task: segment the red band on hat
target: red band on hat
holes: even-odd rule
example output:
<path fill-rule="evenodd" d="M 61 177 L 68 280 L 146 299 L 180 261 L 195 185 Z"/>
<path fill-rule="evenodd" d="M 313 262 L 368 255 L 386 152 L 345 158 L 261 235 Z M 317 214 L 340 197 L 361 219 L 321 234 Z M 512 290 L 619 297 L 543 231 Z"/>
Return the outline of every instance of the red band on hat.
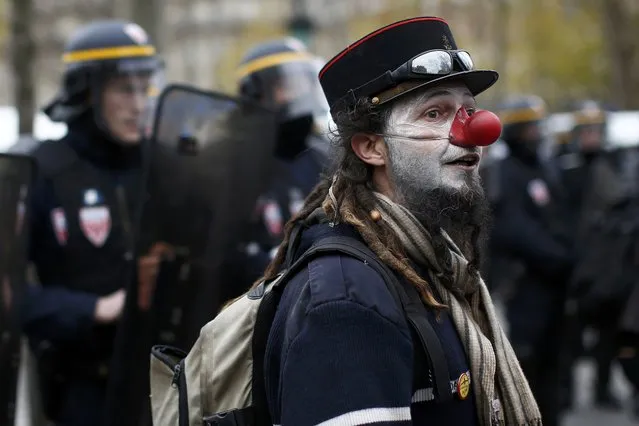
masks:
<path fill-rule="evenodd" d="M 371 38 L 396 27 L 407 24 L 415 22 L 430 21 L 439 21 L 447 25 L 449 24 L 443 19 L 435 17 L 420 17 L 416 18 L 413 18 L 397 22 L 381 28 L 366 36 L 348 47 L 329 62 L 326 64 L 319 74 L 320 79 L 328 69 L 353 49 L 362 44 Z"/>

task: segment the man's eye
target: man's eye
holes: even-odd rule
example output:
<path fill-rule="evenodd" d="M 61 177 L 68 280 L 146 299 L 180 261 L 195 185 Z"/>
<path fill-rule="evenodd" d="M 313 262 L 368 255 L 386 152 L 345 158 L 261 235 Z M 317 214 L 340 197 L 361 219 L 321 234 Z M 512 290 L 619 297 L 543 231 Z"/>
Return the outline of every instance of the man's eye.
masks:
<path fill-rule="evenodd" d="M 432 110 L 428 110 L 425 115 L 426 115 L 427 118 L 431 119 L 435 119 L 439 118 L 440 114 L 439 110 L 433 109 Z"/>

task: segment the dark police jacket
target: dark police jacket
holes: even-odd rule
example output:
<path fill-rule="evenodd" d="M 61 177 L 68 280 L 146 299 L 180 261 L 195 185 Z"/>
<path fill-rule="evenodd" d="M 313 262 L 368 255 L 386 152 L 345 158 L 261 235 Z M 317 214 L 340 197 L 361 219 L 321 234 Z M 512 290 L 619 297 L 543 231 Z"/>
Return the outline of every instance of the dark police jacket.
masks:
<path fill-rule="evenodd" d="M 247 225 L 236 255 L 227 270 L 234 271 L 233 281 L 239 284 L 234 288 L 227 288 L 223 298 L 227 300 L 235 297 L 243 292 L 257 279 L 262 276 L 263 272 L 271 261 L 273 252 L 280 243 L 284 234 L 284 226 L 289 219 L 299 211 L 305 199 L 319 181 L 328 163 L 328 157 L 320 147 L 315 147 L 309 142 L 310 148 L 304 151 L 292 160 L 276 159 L 273 170 L 273 176 L 267 190 L 258 198 L 252 218 Z M 321 140 L 318 144 L 328 145 L 328 141 Z M 316 135 L 308 138 L 320 139 Z"/>
<path fill-rule="evenodd" d="M 496 257 L 505 257 L 523 264 L 525 271 L 517 280 L 512 298 L 509 302 L 508 317 L 511 328 L 512 341 L 515 348 L 523 348 L 540 341 L 548 329 L 563 310 L 563 303 L 573 262 L 570 252 L 570 244 L 557 211 L 556 191 L 539 162 L 529 158 L 523 158 L 512 154 L 500 162 L 500 180 L 501 194 L 498 201 L 494 206 L 494 224 L 491 235 L 491 248 L 492 260 Z M 517 354 L 523 357 L 523 351 Z"/>
<path fill-rule="evenodd" d="M 285 289 L 272 326 L 266 352 L 265 369 L 268 404 L 275 424 L 286 426 L 314 425 L 331 420 L 349 418 L 382 425 L 476 425 L 475 400 L 472 390 L 464 401 L 454 396 L 450 402 L 433 401 L 433 385 L 429 376 L 426 357 L 419 343 L 415 344 L 401 307 L 397 305 L 380 275 L 361 261 L 337 254 L 316 258 L 290 280 Z M 439 338 L 447 358 L 452 392 L 456 392 L 455 381 L 470 369 L 460 338 L 448 314 L 443 312 L 439 321 L 429 311 L 429 319 Z M 299 255 L 322 237 L 341 235 L 359 238 L 353 228 L 343 225 L 317 224 L 304 231 L 298 251 Z"/>
<path fill-rule="evenodd" d="M 69 126 L 69 133 L 62 140 L 42 142 L 33 153 L 38 165 L 38 172 L 31 200 L 31 233 L 30 256 L 36 268 L 41 286 L 31 286 L 23 307 L 23 327 L 38 355 L 41 349 L 54 349 L 56 359 L 54 368 L 57 374 L 83 377 L 105 376 L 115 334 L 115 325 L 97 325 L 93 317 L 98 298 L 112 293 L 126 286 L 133 273 L 132 225 L 140 162 L 139 148 L 120 147 L 105 139 L 95 127 L 80 122 Z"/>
<path fill-rule="evenodd" d="M 566 200 L 566 204 L 572 208 L 574 250 L 577 263 L 571 280 L 570 297 L 576 301 L 584 320 L 593 322 L 606 321 L 618 314 L 630 295 L 631 288 L 636 279 L 636 270 L 632 267 L 633 249 L 636 239 L 636 224 L 637 211 L 632 202 L 632 189 L 628 184 L 633 182 L 632 175 L 626 175 L 625 161 L 630 160 L 631 152 L 615 151 L 583 156 L 584 160 L 580 167 L 563 170 L 564 183 L 572 197 Z"/>

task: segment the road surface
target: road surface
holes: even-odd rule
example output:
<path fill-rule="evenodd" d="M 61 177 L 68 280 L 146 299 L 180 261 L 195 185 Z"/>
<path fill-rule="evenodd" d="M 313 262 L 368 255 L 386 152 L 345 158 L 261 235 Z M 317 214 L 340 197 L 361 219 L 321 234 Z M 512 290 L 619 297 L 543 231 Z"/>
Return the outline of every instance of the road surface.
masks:
<path fill-rule="evenodd" d="M 630 388 L 618 367 L 613 372 L 612 386 L 614 394 L 626 402 L 626 410 L 623 412 L 612 412 L 598 409 L 593 407 L 594 393 L 594 380 L 595 372 L 593 363 L 589 361 L 583 361 L 575 369 L 575 376 L 577 393 L 576 398 L 576 407 L 575 411 L 567 415 L 564 419 L 563 426 L 639 426 L 639 420 L 634 420 L 630 414 L 630 401 L 631 393 Z"/>

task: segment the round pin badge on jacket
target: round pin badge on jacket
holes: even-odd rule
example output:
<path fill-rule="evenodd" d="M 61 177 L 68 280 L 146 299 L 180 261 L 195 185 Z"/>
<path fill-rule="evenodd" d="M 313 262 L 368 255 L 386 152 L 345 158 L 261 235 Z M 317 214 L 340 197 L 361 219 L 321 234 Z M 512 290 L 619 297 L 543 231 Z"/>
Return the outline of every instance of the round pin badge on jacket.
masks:
<path fill-rule="evenodd" d="M 470 376 L 467 372 L 463 372 L 459 377 L 457 381 L 457 394 L 460 400 L 466 400 L 470 392 Z"/>

